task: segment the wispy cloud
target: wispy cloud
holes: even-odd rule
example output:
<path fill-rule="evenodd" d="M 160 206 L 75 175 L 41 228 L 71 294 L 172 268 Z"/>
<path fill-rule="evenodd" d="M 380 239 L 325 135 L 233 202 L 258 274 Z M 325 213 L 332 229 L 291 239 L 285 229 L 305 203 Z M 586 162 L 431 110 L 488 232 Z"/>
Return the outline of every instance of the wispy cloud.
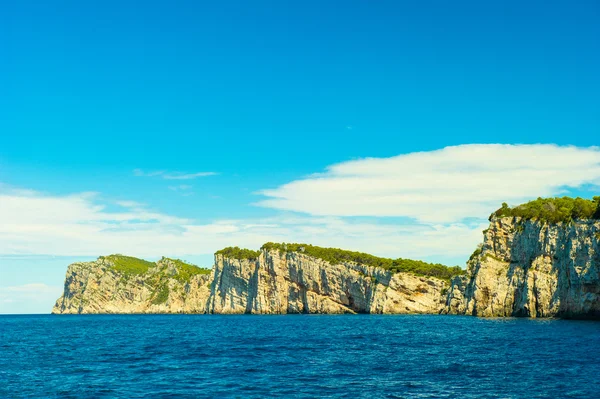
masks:
<path fill-rule="evenodd" d="M 193 187 L 190 185 L 179 185 L 175 186 L 168 186 L 169 190 L 176 191 L 184 191 L 189 190 Z"/>
<path fill-rule="evenodd" d="M 160 176 L 167 172 L 163 171 L 161 171 L 145 172 L 141 169 L 134 169 L 133 172 L 134 176 L 143 177 L 151 177 Z"/>
<path fill-rule="evenodd" d="M 226 246 L 234 245 L 255 248 L 268 241 L 304 242 L 360 250 L 386 256 L 400 256 L 422 258 L 430 256 L 457 256 L 470 253 L 480 236 L 481 225 L 475 224 L 459 224 L 434 226 L 420 225 L 380 224 L 377 220 L 363 221 L 334 217 L 316 217 L 282 213 L 277 216 L 258 219 L 218 220 L 207 223 L 200 223 L 190 219 L 152 211 L 142 204 L 131 201 L 118 201 L 123 211 L 115 212 L 97 196 L 75 194 L 67 196 L 48 196 L 33 192 L 26 195 L 0 189 L 0 255 L 43 255 L 96 256 L 115 252 L 141 256 L 207 254 Z"/>
<path fill-rule="evenodd" d="M 62 290 L 62 286 L 51 286 L 41 283 L 32 283 L 16 286 L 0 286 L 0 314 L 11 313 L 18 311 L 21 313 L 47 313 L 54 302 L 61 294 Z"/>
<path fill-rule="evenodd" d="M 140 208 L 144 206 L 143 204 L 135 201 L 116 201 L 116 204 L 122 207 L 127 208 L 136 208 L 136 207 Z"/>
<path fill-rule="evenodd" d="M 274 189 L 264 190 L 259 193 L 269 198 L 258 202 L 259 206 L 323 216 L 348 216 L 409 217 L 424 223 L 454 223 L 470 217 L 485 218 L 503 202 L 515 204 L 540 196 L 550 196 L 560 194 L 566 188 L 575 188 L 586 184 L 600 186 L 600 147 L 581 148 L 550 145 L 462 145 L 429 152 L 410 153 L 390 158 L 369 158 L 332 165 L 323 173 L 291 182 Z"/>
<path fill-rule="evenodd" d="M 188 180 L 197 178 L 202 177 L 212 176 L 218 174 L 215 172 L 207 172 L 187 173 L 189 174 L 176 172 L 174 173 L 170 173 L 164 174 L 161 176 L 165 179 L 170 180 Z"/>
<path fill-rule="evenodd" d="M 154 171 L 146 172 L 141 169 L 134 169 L 133 174 L 140 177 L 160 177 L 166 180 L 189 180 L 204 177 L 211 176 L 219 174 L 215 172 L 198 172 L 192 173 L 178 172 Z"/>
<path fill-rule="evenodd" d="M 20 293 L 35 294 L 45 292 L 51 292 L 55 291 L 57 287 L 53 287 L 42 283 L 31 283 L 18 286 L 0 287 L 1 292 L 6 293 L 14 293 L 18 292 Z"/>
<path fill-rule="evenodd" d="M 446 148 L 438 151 L 408 154 L 386 159 L 366 159 L 333 165 L 324 172 L 263 192 L 268 198 L 261 205 L 282 210 L 270 217 L 204 222 L 152 210 L 146 205 L 124 199 L 108 204 L 99 194 L 89 193 L 55 196 L 0 185 L 0 255 L 42 255 L 95 256 L 117 252 L 140 256 L 208 254 L 228 245 L 256 248 L 268 241 L 305 242 L 364 251 L 383 256 L 429 259 L 467 258 L 480 240 L 487 216 L 504 201 L 513 203 L 532 198 L 560 193 L 566 188 L 587 184 L 600 186 L 600 148 L 559 147 L 552 145 L 472 145 Z M 174 185 L 182 195 L 191 190 Z M 389 216 L 406 216 L 399 220 Z M 115 211 L 111 205 L 121 206 Z"/>

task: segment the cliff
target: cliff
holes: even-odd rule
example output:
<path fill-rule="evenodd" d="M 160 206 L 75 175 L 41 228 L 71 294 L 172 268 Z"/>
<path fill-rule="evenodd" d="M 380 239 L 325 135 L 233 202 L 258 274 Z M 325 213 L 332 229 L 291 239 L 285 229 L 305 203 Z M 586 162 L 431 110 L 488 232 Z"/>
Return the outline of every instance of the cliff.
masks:
<path fill-rule="evenodd" d="M 182 278 L 179 264 L 167 258 L 137 269 L 135 273 L 125 272 L 115 265 L 114 256 L 100 258 L 94 262 L 71 264 L 67 271 L 64 293 L 53 309 L 53 313 L 205 313 L 231 314 L 242 313 L 265 314 L 306 313 L 439 313 L 445 306 L 445 297 L 449 284 L 446 277 L 460 269 L 447 269 L 440 265 L 430 265 L 423 262 L 403 260 L 399 262 L 340 250 L 335 254 L 364 255 L 365 263 L 349 260 L 339 261 L 327 260 L 304 253 L 304 247 L 300 246 L 293 252 L 280 247 L 265 247 L 260 252 L 241 250 L 217 253 L 211 274 L 188 274 Z M 430 274 L 446 273 L 440 277 L 420 275 L 424 272 L 397 271 L 399 267 L 431 267 Z M 374 260 L 383 261 L 381 266 L 368 265 Z M 311 246 L 312 250 L 318 249 L 322 252 L 330 250 Z M 386 271 L 385 264 L 393 269 Z"/>
<path fill-rule="evenodd" d="M 104 256 L 93 262 L 71 264 L 67 270 L 64 293 L 53 308 L 53 313 L 216 313 L 220 314 L 351 313 L 374 313 L 401 314 L 405 313 L 456 314 L 489 317 L 555 317 L 600 318 L 600 196 L 590 200 L 565 198 L 541 199 L 512 208 L 505 204 L 490 217 L 490 227 L 484 231 L 484 241 L 468 260 L 466 273 L 459 268 L 404 259 L 393 260 L 356 252 L 298 244 L 265 244 L 260 251 L 231 248 L 216 252 L 213 270 L 201 269 L 178 260 L 164 258 L 155 263 L 118 255 Z"/>
<path fill-rule="evenodd" d="M 287 252 L 274 249 L 263 249 L 257 259 L 233 259 L 217 253 L 215 261 L 213 286 L 207 309 L 211 313 L 248 313 L 271 314 L 294 313 L 395 313 L 439 313 L 444 305 L 444 294 L 449 284 L 440 278 L 420 276 L 408 272 L 393 273 L 382 268 L 351 262 L 332 264 L 324 260 L 307 255 L 301 252 Z"/>
<path fill-rule="evenodd" d="M 531 317 L 598 318 L 600 313 L 600 222 L 598 213 L 600 197 L 596 197 L 594 201 L 565 199 L 539 200 L 511 209 L 505 205 L 490 217 L 490 228 L 485 230 L 483 243 L 467 263 L 467 275 L 453 278 L 444 313 L 494 317 L 514 316 Z M 586 216 L 575 220 L 573 216 Z"/>
<path fill-rule="evenodd" d="M 103 313 L 204 313 L 206 309 L 206 302 L 210 292 L 210 271 L 196 267 L 174 259 L 163 258 L 156 263 L 146 262 L 139 259 L 118 255 L 104 256 L 93 262 L 75 263 L 68 267 L 65 280 L 63 296 L 58 299 L 52 311 L 56 314 Z"/>

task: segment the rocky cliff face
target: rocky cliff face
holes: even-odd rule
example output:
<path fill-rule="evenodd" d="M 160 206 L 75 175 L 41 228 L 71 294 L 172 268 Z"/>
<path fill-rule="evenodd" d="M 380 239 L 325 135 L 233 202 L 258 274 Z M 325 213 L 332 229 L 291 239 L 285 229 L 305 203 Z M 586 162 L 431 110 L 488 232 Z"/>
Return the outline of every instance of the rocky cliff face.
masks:
<path fill-rule="evenodd" d="M 68 268 L 63 296 L 56 303 L 52 313 L 208 313 L 231 314 L 248 313 L 265 314 L 304 313 L 430 313 L 463 314 L 488 317 L 522 316 L 527 317 L 583 317 L 600 318 L 600 196 L 590 200 L 564 198 L 538 199 L 511 209 L 505 204 L 490 217 L 490 228 L 484 231 L 484 241 L 467 262 L 467 274 L 454 277 L 449 285 L 446 280 L 416 274 L 436 275 L 445 278 L 462 270 L 407 260 L 377 258 L 367 254 L 320 247 L 266 243 L 261 252 L 228 247 L 215 255 L 215 266 L 210 272 L 177 260 L 164 258 L 155 263 L 118 255 L 103 257 L 94 262 L 72 264 Z"/>
<path fill-rule="evenodd" d="M 352 262 L 334 265 L 299 252 L 282 252 L 275 250 L 263 250 L 257 260 L 247 260 L 231 259 L 218 254 L 215 259 L 214 280 L 207 311 L 211 313 L 257 313 L 261 314 L 304 313 L 439 313 L 443 308 L 445 300 L 443 293 L 449 285 L 444 281 L 436 278 L 418 276 L 408 273 L 391 273 L 379 268 L 366 266 Z"/>
<path fill-rule="evenodd" d="M 515 217 L 492 217 L 489 229 L 485 231 L 483 245 L 469 260 L 467 276 L 454 277 L 448 295 L 446 313 L 493 317 L 514 316 L 537 317 L 600 317 L 600 220 L 580 220 L 571 222 L 547 223 Z"/>
<path fill-rule="evenodd" d="M 299 252 L 284 252 L 264 249 L 256 259 L 236 259 L 220 255 L 215 255 L 215 265 L 210 275 L 193 275 L 186 282 L 178 278 L 177 264 L 165 258 L 142 274 L 126 275 L 116 270 L 110 261 L 102 258 L 94 262 L 72 264 L 68 268 L 63 296 L 56 303 L 52 313 L 208 313 L 231 314 L 248 313 L 263 314 L 310 313 L 438 313 L 444 309 L 448 282 L 437 278 L 417 276 L 410 273 L 392 273 L 383 269 L 354 263 L 332 264 Z"/>
<path fill-rule="evenodd" d="M 210 293 L 210 275 L 183 273 L 181 262 L 163 258 L 143 273 L 131 273 L 120 271 L 109 258 L 100 257 L 97 261 L 71 264 L 67 270 L 63 295 L 57 301 L 51 313 L 58 314 L 135 313 L 205 313 L 206 303 Z"/>

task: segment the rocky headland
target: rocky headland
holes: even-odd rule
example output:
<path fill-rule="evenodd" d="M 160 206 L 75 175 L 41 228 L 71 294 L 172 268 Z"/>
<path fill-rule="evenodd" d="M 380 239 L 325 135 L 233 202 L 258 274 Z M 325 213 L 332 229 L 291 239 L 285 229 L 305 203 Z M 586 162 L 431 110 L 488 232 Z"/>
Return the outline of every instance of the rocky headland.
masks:
<path fill-rule="evenodd" d="M 215 253 L 215 264 L 212 270 L 202 269 L 179 260 L 164 258 L 155 263 L 121 255 L 102 256 L 94 262 L 74 263 L 68 267 L 63 296 L 57 301 L 52 313 L 216 313 L 221 314 L 352 313 L 438 313 L 443 310 L 451 276 L 463 272 L 459 267 L 449 268 L 441 265 L 402 259 L 392 260 L 354 252 L 301 244 L 282 244 L 266 243 L 259 252 L 237 248 L 227 248 Z"/>
<path fill-rule="evenodd" d="M 203 269 L 177 259 L 163 258 L 155 263 L 121 255 L 104 256 L 93 262 L 75 263 L 67 268 L 64 291 L 51 312 L 57 314 L 102 313 L 179 313 L 254 314 L 316 313 L 431 314 L 457 314 L 490 317 L 600 317 L 600 196 L 590 200 L 565 198 L 541 199 L 512 208 L 505 204 L 490 217 L 490 227 L 484 231 L 484 239 L 468 261 L 466 269 L 406 259 L 386 259 L 362 253 L 302 244 L 285 244 L 267 243 L 258 251 L 230 247 L 217 252 L 213 269 Z"/>
<path fill-rule="evenodd" d="M 522 316 L 535 317 L 600 318 L 600 197 L 595 197 L 593 201 L 567 198 L 548 200 L 539 199 L 515 208 L 510 208 L 505 205 L 490 217 L 490 227 L 485 230 L 483 243 L 476 249 L 467 263 L 467 275 L 453 277 L 444 313 L 492 317 Z"/>

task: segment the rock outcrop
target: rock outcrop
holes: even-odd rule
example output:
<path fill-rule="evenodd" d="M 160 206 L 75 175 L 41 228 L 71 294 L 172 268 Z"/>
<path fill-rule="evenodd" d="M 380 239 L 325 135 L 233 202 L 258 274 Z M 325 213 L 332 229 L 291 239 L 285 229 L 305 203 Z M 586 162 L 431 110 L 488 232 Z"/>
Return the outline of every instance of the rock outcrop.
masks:
<path fill-rule="evenodd" d="M 388 313 L 392 314 L 415 313 L 438 313 L 443 309 L 448 282 L 437 278 L 420 276 L 409 273 L 392 273 L 381 268 L 363 265 L 353 262 L 335 264 L 298 252 L 287 252 L 263 249 L 256 260 L 230 258 L 217 254 L 215 258 L 214 280 L 207 308 L 208 313 L 246 313 L 269 314 L 298 313 Z"/>
<path fill-rule="evenodd" d="M 525 317 L 600 318 L 600 219 L 581 219 L 555 223 L 512 216 L 503 217 L 491 216 L 489 229 L 485 230 L 483 243 L 467 263 L 467 275 L 453 278 L 444 313 L 492 317 L 518 316 Z"/>
<path fill-rule="evenodd" d="M 114 256 L 100 258 L 93 262 L 75 263 L 70 265 L 67 270 L 63 295 L 57 301 L 52 311 L 55 314 L 144 313 L 205 313 L 206 303 L 210 293 L 210 274 L 203 270 L 173 259 L 163 258 L 142 272 L 122 270 L 115 263 Z"/>
<path fill-rule="evenodd" d="M 256 258 L 238 258 L 215 254 L 215 266 L 209 274 L 192 274 L 187 280 L 179 278 L 178 264 L 165 257 L 142 273 L 128 274 L 118 270 L 108 256 L 93 262 L 71 264 L 68 268 L 63 296 L 56 303 L 52 313 L 202 313 L 235 314 L 248 313 L 261 314 L 310 313 L 440 313 L 443 309 L 449 283 L 443 279 L 421 276 L 405 272 L 395 273 L 379 267 L 368 266 L 354 262 L 332 263 L 298 252 L 263 249 Z"/>

